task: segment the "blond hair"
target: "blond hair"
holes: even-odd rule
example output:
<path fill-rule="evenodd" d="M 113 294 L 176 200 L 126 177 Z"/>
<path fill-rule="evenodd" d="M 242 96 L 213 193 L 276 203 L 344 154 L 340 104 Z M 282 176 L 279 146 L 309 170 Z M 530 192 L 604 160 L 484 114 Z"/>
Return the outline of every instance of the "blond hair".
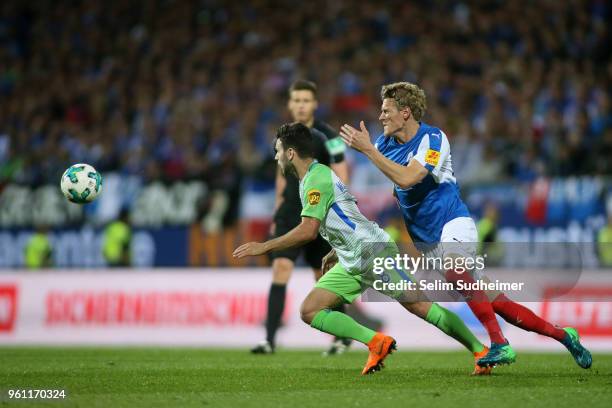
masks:
<path fill-rule="evenodd" d="M 384 85 L 381 90 L 381 99 L 385 99 L 389 98 L 394 100 L 400 110 L 409 107 L 415 120 L 420 121 L 425 113 L 427 107 L 426 102 L 426 97 L 424 91 L 415 84 L 408 82 L 397 82 L 390 84 Z"/>

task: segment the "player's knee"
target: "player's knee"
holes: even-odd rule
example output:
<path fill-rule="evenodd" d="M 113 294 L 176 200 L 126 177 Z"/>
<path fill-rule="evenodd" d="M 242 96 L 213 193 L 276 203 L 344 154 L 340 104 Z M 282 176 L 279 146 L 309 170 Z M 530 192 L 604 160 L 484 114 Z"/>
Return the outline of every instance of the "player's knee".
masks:
<path fill-rule="evenodd" d="M 410 302 L 402 303 L 402 306 L 411 313 L 415 315 L 424 319 L 426 317 L 431 306 L 431 302 L 425 302 L 419 301 L 421 302 Z"/>
<path fill-rule="evenodd" d="M 290 259 L 284 258 L 278 258 L 274 260 L 272 265 L 273 277 L 273 283 L 278 284 L 287 284 L 290 278 L 293 268 L 294 264 Z"/>
<path fill-rule="evenodd" d="M 307 298 L 302 304 L 300 310 L 300 315 L 303 322 L 310 325 L 314 319 L 316 315 L 321 309 L 319 306 L 311 302 L 310 303 Z"/>
<path fill-rule="evenodd" d="M 445 277 L 447 281 L 455 283 L 462 279 L 465 275 L 465 272 L 459 272 L 454 269 L 450 269 L 446 271 L 445 276 Z"/>

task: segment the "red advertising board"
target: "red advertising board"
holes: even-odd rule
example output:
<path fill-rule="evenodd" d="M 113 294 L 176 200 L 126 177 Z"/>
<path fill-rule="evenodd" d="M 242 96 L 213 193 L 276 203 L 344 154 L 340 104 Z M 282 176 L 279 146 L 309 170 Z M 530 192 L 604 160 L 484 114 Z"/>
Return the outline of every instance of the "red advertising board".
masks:
<path fill-rule="evenodd" d="M 582 336 L 612 336 L 612 286 L 605 285 L 595 286 L 580 285 L 567 290 L 562 290 L 561 293 L 567 293 L 561 298 L 553 298 L 553 294 L 559 292 L 559 288 L 551 288 L 545 292 L 545 300 L 542 304 L 542 317 L 561 326 L 570 326 L 576 328 Z"/>
<path fill-rule="evenodd" d="M 17 312 L 17 287 L 14 285 L 0 285 L 0 333 L 12 332 L 14 330 Z"/>

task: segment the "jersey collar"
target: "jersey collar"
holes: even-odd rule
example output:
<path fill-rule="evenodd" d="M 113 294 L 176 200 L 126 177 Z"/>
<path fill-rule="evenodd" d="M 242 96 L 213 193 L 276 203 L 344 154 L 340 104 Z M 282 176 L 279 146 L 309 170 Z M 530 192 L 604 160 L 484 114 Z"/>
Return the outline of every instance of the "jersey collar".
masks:
<path fill-rule="evenodd" d="M 314 165 L 318 164 L 318 162 L 315 158 L 309 167 L 306 174 L 307 174 L 311 171 L 314 166 Z"/>
<path fill-rule="evenodd" d="M 418 128 L 416 133 L 415 134 L 411 139 L 404 143 L 401 143 L 396 140 L 395 137 L 390 136 L 390 143 L 391 143 L 397 146 L 409 145 L 410 144 L 415 140 L 417 140 L 425 130 L 425 125 L 423 122 L 419 121 L 419 128 Z"/>

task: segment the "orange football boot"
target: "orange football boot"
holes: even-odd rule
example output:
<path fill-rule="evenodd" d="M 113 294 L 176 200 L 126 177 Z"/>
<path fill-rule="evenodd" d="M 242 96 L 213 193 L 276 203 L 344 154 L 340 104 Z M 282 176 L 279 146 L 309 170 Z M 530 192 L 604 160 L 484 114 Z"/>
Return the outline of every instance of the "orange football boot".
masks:
<path fill-rule="evenodd" d="M 381 333 L 377 333 L 368 344 L 368 347 L 370 351 L 366 364 L 361 374 L 364 375 L 379 371 L 384 367 L 383 360 L 396 349 L 396 341 L 391 337 Z"/>
<path fill-rule="evenodd" d="M 488 347 L 484 346 L 484 349 L 480 352 L 474 352 L 475 366 L 474 370 L 471 375 L 475 376 L 490 375 L 492 371 L 493 367 L 492 366 L 482 367 L 477 364 L 478 360 L 485 356 L 489 351 Z"/>

